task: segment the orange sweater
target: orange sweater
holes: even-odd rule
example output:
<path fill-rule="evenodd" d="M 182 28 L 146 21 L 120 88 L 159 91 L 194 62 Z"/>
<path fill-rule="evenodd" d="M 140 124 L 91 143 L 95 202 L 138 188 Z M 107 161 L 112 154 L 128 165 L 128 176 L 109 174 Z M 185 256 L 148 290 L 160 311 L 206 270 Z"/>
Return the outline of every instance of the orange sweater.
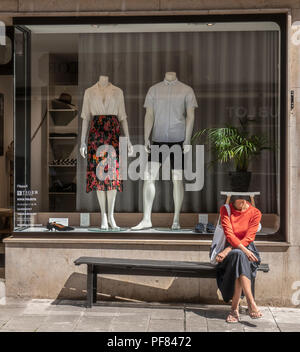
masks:
<path fill-rule="evenodd" d="M 220 208 L 221 222 L 227 240 L 235 249 L 240 244 L 247 246 L 254 240 L 261 218 L 261 213 L 258 209 L 254 207 L 248 202 L 249 208 L 243 212 L 235 209 L 232 203 L 230 205 L 231 213 L 230 220 L 226 208 L 224 205 Z"/>

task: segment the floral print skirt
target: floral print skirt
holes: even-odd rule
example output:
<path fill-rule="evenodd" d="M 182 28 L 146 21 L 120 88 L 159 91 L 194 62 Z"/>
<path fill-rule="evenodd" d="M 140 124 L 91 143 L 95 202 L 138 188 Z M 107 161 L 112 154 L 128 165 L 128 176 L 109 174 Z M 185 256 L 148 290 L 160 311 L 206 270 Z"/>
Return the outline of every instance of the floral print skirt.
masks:
<path fill-rule="evenodd" d="M 87 152 L 87 180 L 86 191 L 87 193 L 93 190 L 106 191 L 113 190 L 122 191 L 122 181 L 119 177 L 119 147 L 120 125 L 117 116 L 111 115 L 98 115 L 93 117 L 90 125 Z"/>

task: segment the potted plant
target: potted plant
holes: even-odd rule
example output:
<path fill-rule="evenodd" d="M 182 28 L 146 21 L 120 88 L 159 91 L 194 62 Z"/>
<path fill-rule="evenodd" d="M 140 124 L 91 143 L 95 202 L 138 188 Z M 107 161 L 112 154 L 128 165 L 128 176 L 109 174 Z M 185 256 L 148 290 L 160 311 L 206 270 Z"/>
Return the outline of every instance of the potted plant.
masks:
<path fill-rule="evenodd" d="M 250 135 L 247 129 L 247 126 L 250 121 L 254 121 L 246 118 L 246 120 L 240 120 L 241 127 L 239 128 L 228 125 L 226 127 L 214 128 L 207 128 L 196 132 L 192 138 L 192 142 L 199 140 L 206 134 L 206 142 L 211 145 L 216 157 L 217 158 L 210 163 L 218 162 L 223 163 L 234 161 L 235 171 L 229 173 L 230 182 L 232 191 L 247 192 L 248 190 L 251 179 L 251 172 L 248 171 L 249 162 L 260 154 L 263 149 L 271 149 L 266 138 L 261 135 Z"/>

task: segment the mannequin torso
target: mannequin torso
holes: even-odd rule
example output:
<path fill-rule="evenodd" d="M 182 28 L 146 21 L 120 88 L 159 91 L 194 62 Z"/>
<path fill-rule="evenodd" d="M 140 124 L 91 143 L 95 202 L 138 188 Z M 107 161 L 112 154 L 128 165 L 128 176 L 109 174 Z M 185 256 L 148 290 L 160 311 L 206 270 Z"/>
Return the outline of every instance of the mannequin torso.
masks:
<path fill-rule="evenodd" d="M 102 103 L 105 104 L 106 99 L 109 92 L 109 91 L 108 87 L 110 86 L 109 77 L 107 76 L 102 76 L 102 75 L 99 77 L 98 86 L 101 93 L 102 99 Z"/>
<path fill-rule="evenodd" d="M 165 74 L 165 78 L 166 80 L 172 82 L 170 81 L 175 81 L 177 78 L 177 76 L 175 72 L 168 72 Z"/>

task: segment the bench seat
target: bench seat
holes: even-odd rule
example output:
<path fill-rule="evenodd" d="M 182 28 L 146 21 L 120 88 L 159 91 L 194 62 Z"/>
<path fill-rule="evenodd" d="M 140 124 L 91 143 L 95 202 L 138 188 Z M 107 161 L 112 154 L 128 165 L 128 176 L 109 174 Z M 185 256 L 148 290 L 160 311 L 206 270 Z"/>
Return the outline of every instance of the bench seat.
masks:
<path fill-rule="evenodd" d="M 87 307 L 91 307 L 93 302 L 96 303 L 97 285 L 97 274 L 137 275 L 156 276 L 196 277 L 201 278 L 216 278 L 216 266 L 206 262 L 193 262 L 175 261 L 155 260 L 112 258 L 92 257 L 80 257 L 74 261 L 75 265 L 87 264 Z M 269 264 L 260 264 L 258 268 L 258 271 L 269 272 Z"/>

